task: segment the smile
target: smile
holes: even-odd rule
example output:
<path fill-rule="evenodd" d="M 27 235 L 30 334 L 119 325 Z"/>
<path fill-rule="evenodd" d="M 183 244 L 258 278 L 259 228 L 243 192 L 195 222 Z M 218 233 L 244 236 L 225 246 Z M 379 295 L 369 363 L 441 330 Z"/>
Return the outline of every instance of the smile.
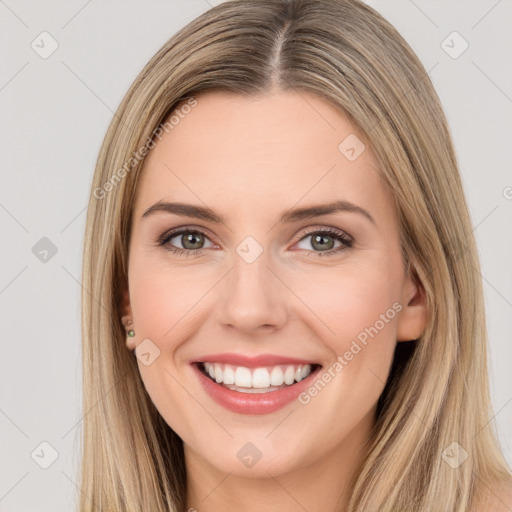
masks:
<path fill-rule="evenodd" d="M 313 365 L 309 364 L 303 365 L 280 365 L 255 368 L 251 369 L 246 367 L 219 363 L 204 362 L 200 364 L 205 374 L 217 383 L 222 385 L 230 389 L 248 393 L 261 393 L 278 390 L 286 386 L 290 386 L 306 378 L 312 371 Z"/>
<path fill-rule="evenodd" d="M 191 365 L 195 372 L 207 397 L 228 410 L 236 413 L 258 415 L 271 413 L 280 409 L 296 400 L 300 394 L 308 388 L 316 377 L 322 366 L 318 364 L 276 364 L 271 366 L 245 367 L 232 364 L 209 361 L 195 361 Z"/>

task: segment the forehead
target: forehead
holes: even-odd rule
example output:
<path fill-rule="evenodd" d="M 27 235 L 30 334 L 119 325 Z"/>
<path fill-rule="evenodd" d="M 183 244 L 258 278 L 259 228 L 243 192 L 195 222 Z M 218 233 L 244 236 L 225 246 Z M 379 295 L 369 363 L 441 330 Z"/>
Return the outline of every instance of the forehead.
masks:
<path fill-rule="evenodd" d="M 326 202 L 344 199 L 366 206 L 389 203 L 390 196 L 379 173 L 377 164 L 369 148 L 364 145 L 364 138 L 340 110 L 326 100 L 307 92 L 278 92 L 266 95 L 247 97 L 226 92 L 212 91 L 196 95 L 197 104 L 191 108 L 175 110 L 172 128 L 165 133 L 146 157 L 137 192 L 136 212 L 140 213 L 154 202 L 161 200 L 178 200 L 224 208 L 228 206 L 258 211 L 265 206 L 283 209 L 297 203 Z"/>

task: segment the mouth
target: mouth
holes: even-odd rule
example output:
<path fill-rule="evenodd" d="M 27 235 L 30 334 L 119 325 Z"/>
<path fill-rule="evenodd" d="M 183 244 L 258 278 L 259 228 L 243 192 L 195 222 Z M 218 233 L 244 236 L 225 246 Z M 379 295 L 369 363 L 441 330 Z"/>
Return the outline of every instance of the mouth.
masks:
<path fill-rule="evenodd" d="M 321 368 L 320 364 L 313 363 L 309 364 L 281 364 L 252 368 L 217 362 L 204 361 L 192 363 L 200 372 L 211 381 L 227 389 L 241 393 L 254 394 L 259 394 L 275 392 L 287 388 L 291 388 L 316 372 Z"/>

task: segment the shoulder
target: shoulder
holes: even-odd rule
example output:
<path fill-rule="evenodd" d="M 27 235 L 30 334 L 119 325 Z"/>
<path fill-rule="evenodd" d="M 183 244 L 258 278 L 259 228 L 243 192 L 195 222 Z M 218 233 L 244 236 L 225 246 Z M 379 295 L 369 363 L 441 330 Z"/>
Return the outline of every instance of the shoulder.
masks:
<path fill-rule="evenodd" d="M 502 482 L 488 489 L 486 498 L 481 501 L 475 510 L 483 512 L 512 512 L 512 479 Z"/>

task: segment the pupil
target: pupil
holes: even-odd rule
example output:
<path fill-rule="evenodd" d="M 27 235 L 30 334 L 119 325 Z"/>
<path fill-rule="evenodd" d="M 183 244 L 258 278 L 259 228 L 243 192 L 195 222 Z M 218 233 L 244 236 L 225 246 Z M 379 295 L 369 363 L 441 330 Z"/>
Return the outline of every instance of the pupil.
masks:
<path fill-rule="evenodd" d="M 191 233 L 189 234 L 184 236 L 184 241 L 183 246 L 186 248 L 199 248 L 194 245 L 198 243 L 200 244 L 200 235 L 201 234 L 195 233 Z M 186 247 L 189 242 L 192 244 L 192 247 Z M 199 241 L 196 240 L 195 244 L 194 241 L 195 237 L 199 240 Z"/>
<path fill-rule="evenodd" d="M 328 235 L 323 235 L 317 234 L 313 239 L 313 247 L 314 245 L 314 244 L 322 240 L 329 239 L 329 237 L 332 241 L 332 237 Z M 330 246 L 327 248 L 332 248 L 329 243 L 324 243 L 320 242 L 320 248 L 325 249 L 327 244 L 328 245 Z"/>

